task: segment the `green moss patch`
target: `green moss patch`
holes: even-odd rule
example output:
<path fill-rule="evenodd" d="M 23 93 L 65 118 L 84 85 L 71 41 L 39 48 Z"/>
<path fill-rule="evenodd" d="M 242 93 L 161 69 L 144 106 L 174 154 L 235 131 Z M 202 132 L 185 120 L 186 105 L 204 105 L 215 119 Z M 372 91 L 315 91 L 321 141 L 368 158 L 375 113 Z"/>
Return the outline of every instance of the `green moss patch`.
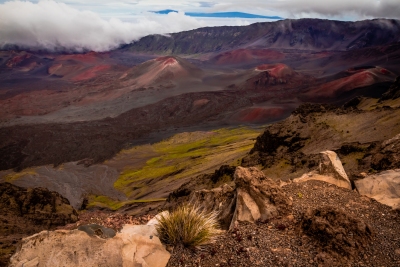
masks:
<path fill-rule="evenodd" d="M 153 185 L 149 188 L 149 184 L 157 180 L 157 187 L 162 187 L 171 181 L 211 171 L 217 166 L 224 164 L 236 164 L 238 159 L 244 156 L 253 146 L 256 138 L 263 129 L 254 129 L 242 127 L 241 128 L 221 129 L 213 131 L 205 132 L 181 133 L 151 146 L 158 155 L 147 159 L 143 165 L 133 167 L 127 166 L 121 173 L 118 179 L 114 184 L 115 188 L 125 193 L 128 198 L 134 197 L 139 198 L 143 195 L 150 189 L 154 189 Z M 140 145 L 122 153 L 136 153 L 141 150 Z"/>
<path fill-rule="evenodd" d="M 97 207 L 101 207 L 106 208 L 113 210 L 117 210 L 126 205 L 136 203 L 143 203 L 154 202 L 163 201 L 167 200 L 165 198 L 153 199 L 146 199 L 134 200 L 122 201 L 114 200 L 106 196 L 98 196 L 92 195 L 88 197 L 89 204 L 88 204 L 87 208 Z"/>

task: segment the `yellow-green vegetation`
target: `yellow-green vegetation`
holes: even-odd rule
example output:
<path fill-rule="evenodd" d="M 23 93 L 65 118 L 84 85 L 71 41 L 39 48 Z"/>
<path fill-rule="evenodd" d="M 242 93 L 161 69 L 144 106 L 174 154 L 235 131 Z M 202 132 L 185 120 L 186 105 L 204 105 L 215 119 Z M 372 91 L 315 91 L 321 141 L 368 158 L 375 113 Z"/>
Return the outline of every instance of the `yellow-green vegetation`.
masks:
<path fill-rule="evenodd" d="M 161 181 L 156 183 L 160 188 L 172 181 L 179 179 L 213 171 L 223 164 L 237 165 L 239 161 L 253 146 L 256 138 L 262 130 L 262 128 L 257 129 L 243 128 L 226 129 L 204 132 L 195 132 L 178 134 L 168 139 L 152 145 L 152 148 L 156 153 L 139 166 L 126 167 L 121 173 L 118 179 L 114 184 L 115 188 L 125 193 L 128 197 L 138 199 L 148 191 L 150 182 L 152 182 L 152 189 L 154 189 L 154 181 Z M 120 152 L 125 154 L 130 153 L 135 153 L 139 155 L 142 147 L 141 146 Z M 148 147 L 143 147 L 143 149 L 148 149 Z"/>
<path fill-rule="evenodd" d="M 293 166 L 287 160 L 283 159 L 281 159 L 281 160 L 277 162 L 270 167 L 263 170 L 263 173 L 268 177 L 273 179 L 292 178 L 294 177 L 290 177 L 294 175 L 292 171 Z"/>
<path fill-rule="evenodd" d="M 369 111 L 385 106 L 389 106 L 393 108 L 399 107 L 400 105 L 400 99 L 392 99 L 386 100 L 382 102 L 378 102 L 379 99 L 371 98 L 363 98 L 361 102 L 357 107 L 359 109 Z"/>
<path fill-rule="evenodd" d="M 358 166 L 358 161 L 364 158 L 365 152 L 354 152 L 347 155 L 341 157 L 341 161 L 345 169 L 349 170 L 353 169 L 356 170 Z"/>
<path fill-rule="evenodd" d="M 124 205 L 136 203 L 143 203 L 152 202 L 165 201 L 165 198 L 153 199 L 130 200 L 126 201 L 120 201 L 114 200 L 106 196 L 100 196 L 90 195 L 88 198 L 88 208 L 93 207 L 102 207 L 107 208 L 113 210 L 117 210 L 124 206 Z"/>
<path fill-rule="evenodd" d="M 5 176 L 4 179 L 7 182 L 12 182 L 17 180 L 27 175 L 35 175 L 37 174 L 35 170 L 36 169 L 31 168 L 18 172 L 13 172 Z"/>
<path fill-rule="evenodd" d="M 159 223 L 156 227 L 160 240 L 165 243 L 175 245 L 181 244 L 188 247 L 195 247 L 207 244 L 213 242 L 221 232 L 218 225 L 216 212 L 207 212 L 194 205 L 185 204 L 178 207 L 170 213 L 166 212 L 160 214 Z"/>

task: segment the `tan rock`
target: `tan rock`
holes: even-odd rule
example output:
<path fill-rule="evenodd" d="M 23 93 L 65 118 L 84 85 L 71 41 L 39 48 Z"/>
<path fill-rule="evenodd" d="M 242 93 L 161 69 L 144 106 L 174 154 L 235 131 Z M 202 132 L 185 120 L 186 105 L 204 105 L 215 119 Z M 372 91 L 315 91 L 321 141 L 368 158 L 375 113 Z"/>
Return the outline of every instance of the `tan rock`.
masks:
<path fill-rule="evenodd" d="M 329 175 L 333 176 L 339 180 L 342 180 L 350 183 L 350 181 L 347 175 L 339 158 L 335 152 L 331 151 L 325 151 L 320 153 L 319 174 L 324 175 Z"/>
<path fill-rule="evenodd" d="M 299 178 L 295 179 L 294 178 L 294 182 L 303 182 L 311 180 L 318 180 L 330 183 L 336 185 L 340 187 L 346 188 L 351 190 L 352 189 L 350 181 L 346 173 L 340 160 L 335 152 L 331 151 L 325 151 L 320 153 L 320 161 L 318 169 L 309 173 L 305 174 Z"/>
<path fill-rule="evenodd" d="M 22 246 L 11 259 L 10 267 L 24 265 L 30 263 L 34 266 L 42 267 L 43 266 L 83 266 L 87 267 L 108 266 L 115 266 L 128 267 L 132 266 L 153 267 L 161 267 L 166 266 L 171 255 L 165 249 L 156 235 L 156 231 L 154 226 L 140 225 L 125 225 L 123 229 L 114 238 L 102 239 L 95 236 L 91 237 L 83 231 L 75 230 L 70 231 L 62 230 L 48 232 L 44 231 L 35 235 L 26 238 L 22 240 Z"/>
<path fill-rule="evenodd" d="M 380 173 L 372 175 L 360 180 L 355 181 L 356 188 L 361 195 L 364 195 L 374 199 L 381 203 L 389 206 L 395 209 L 400 210 L 400 169 L 392 170 L 384 171 Z"/>
<path fill-rule="evenodd" d="M 280 186 L 270 179 L 265 176 L 263 172 L 254 167 L 247 168 L 237 167 L 234 176 L 237 187 L 237 199 L 236 208 L 231 222 L 240 221 L 254 222 L 258 220 L 268 220 L 277 216 L 283 215 L 287 213 L 291 210 L 292 202 L 283 192 L 280 188 Z"/>
<path fill-rule="evenodd" d="M 29 261 L 28 260 L 24 260 L 17 265 L 17 267 L 34 267 L 38 266 L 39 262 L 39 258 L 37 257 Z"/>
<path fill-rule="evenodd" d="M 236 187 L 232 188 L 226 184 L 220 187 L 209 190 L 201 190 L 191 193 L 189 202 L 199 204 L 206 209 L 210 211 L 218 211 L 218 219 L 222 227 L 231 229 L 236 226 L 237 221 L 241 221 L 254 222 L 258 220 L 267 220 L 277 216 L 285 215 L 290 212 L 292 205 L 292 201 L 284 194 L 279 185 L 272 180 L 266 177 L 261 171 L 254 167 L 249 168 L 237 167 L 234 176 Z"/>
<path fill-rule="evenodd" d="M 203 208 L 209 211 L 215 211 L 219 213 L 217 218 L 222 228 L 227 228 L 230 226 L 236 202 L 236 194 L 235 189 L 226 184 L 211 190 L 202 190 L 196 191 L 191 194 L 188 202 L 200 205 Z"/>

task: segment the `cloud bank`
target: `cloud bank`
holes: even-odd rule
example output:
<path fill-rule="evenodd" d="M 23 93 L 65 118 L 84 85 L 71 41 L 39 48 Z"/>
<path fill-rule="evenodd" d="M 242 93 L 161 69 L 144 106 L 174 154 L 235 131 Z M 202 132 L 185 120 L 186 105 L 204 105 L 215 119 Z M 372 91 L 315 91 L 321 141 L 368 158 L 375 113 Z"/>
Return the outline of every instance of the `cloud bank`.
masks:
<path fill-rule="evenodd" d="M 356 20 L 375 18 L 400 18 L 400 0 L 326 0 L 322 1 L 308 0 L 226 0 L 212 1 L 172 0 L 167 1 L 153 0 L 116 0 L 111 2 L 104 0 L 57 0 L 58 2 L 51 0 L 9 1 L 0 0 L 0 48 L 10 45 L 17 45 L 23 48 L 33 48 L 53 50 L 83 51 L 87 50 L 100 51 L 106 51 L 117 47 L 122 44 L 129 43 L 149 34 L 164 34 L 193 29 L 206 26 L 238 25 L 246 25 L 257 22 L 270 21 L 266 19 L 198 18 L 187 16 L 182 12 L 177 13 L 173 12 L 166 15 L 160 15 L 145 11 L 168 9 L 199 13 L 226 12 L 234 12 L 238 11 L 269 16 L 278 16 L 286 18 L 297 18 L 312 17 L 329 19 Z"/>
<path fill-rule="evenodd" d="M 153 34 L 163 34 L 188 30 L 205 26 L 204 22 L 195 19 L 184 15 L 184 13 L 173 13 L 163 16 L 158 16 L 154 14 L 150 14 L 137 18 L 131 22 L 124 22 L 116 18 L 106 19 L 101 18 L 98 14 L 90 11 L 81 11 L 65 4 L 52 1 L 40 1 L 37 3 L 17 1 L 0 4 L 0 48 L 9 45 L 16 45 L 23 47 L 35 48 L 53 50 L 61 50 L 82 51 L 86 50 L 101 51 L 106 51 L 117 47 L 121 44 L 129 43 L 146 35 Z"/>
<path fill-rule="evenodd" d="M 287 10 L 289 16 L 297 18 L 297 17 L 314 16 L 329 18 L 349 15 L 355 19 L 374 18 L 400 18 L 400 0 L 351 0 L 353 1 L 345 0 L 323 1 L 307 0 L 275 0 L 267 3 L 270 8 L 272 7 L 278 10 Z"/>

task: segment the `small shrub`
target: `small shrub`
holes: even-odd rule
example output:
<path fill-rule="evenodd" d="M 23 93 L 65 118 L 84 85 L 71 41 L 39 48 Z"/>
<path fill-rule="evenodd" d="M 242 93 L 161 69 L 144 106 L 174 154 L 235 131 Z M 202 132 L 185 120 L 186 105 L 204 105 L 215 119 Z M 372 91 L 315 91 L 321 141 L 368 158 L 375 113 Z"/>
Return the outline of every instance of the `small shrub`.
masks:
<path fill-rule="evenodd" d="M 158 218 L 159 223 L 156 227 L 158 233 L 161 241 L 168 244 L 175 245 L 181 244 L 187 247 L 195 247 L 207 244 L 213 242 L 220 233 L 217 220 L 216 221 L 217 213 L 215 212 L 206 212 L 199 207 L 189 204 L 185 204 L 180 206 L 170 213 L 165 213 L 161 214 L 159 220 Z"/>

